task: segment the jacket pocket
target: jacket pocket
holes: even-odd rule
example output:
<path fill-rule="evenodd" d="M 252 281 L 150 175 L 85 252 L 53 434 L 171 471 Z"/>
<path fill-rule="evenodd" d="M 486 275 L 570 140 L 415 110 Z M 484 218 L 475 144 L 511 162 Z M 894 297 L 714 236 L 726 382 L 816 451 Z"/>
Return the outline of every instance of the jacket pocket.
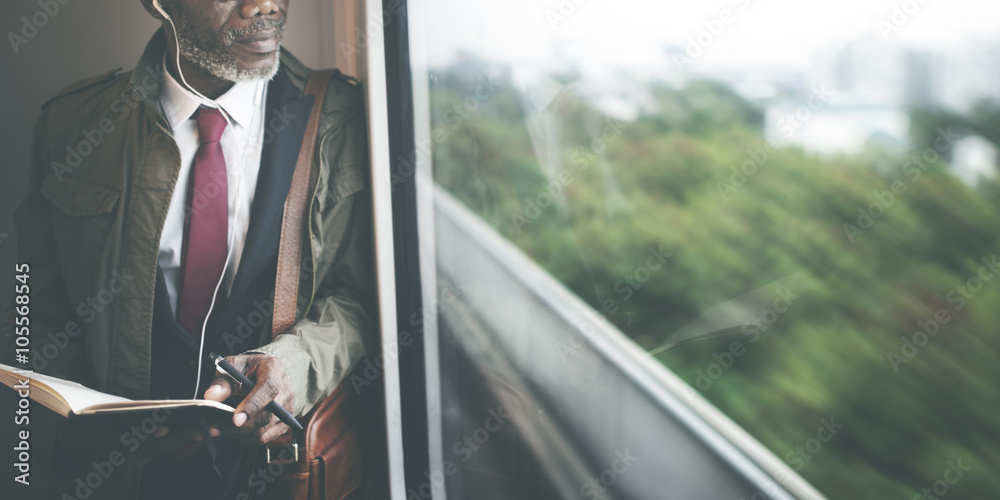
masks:
<path fill-rule="evenodd" d="M 90 216 L 108 213 L 112 210 L 121 194 L 123 187 L 66 175 L 58 176 L 51 172 L 46 175 L 39 192 L 56 207 L 67 215 L 72 216 Z"/>
<path fill-rule="evenodd" d="M 116 208 L 123 193 L 122 187 L 93 181 L 75 176 L 62 175 L 61 178 L 50 172 L 43 181 L 39 192 L 51 205 L 50 212 L 51 230 L 64 271 L 63 277 L 72 290 L 72 282 L 81 287 L 78 291 L 85 294 L 92 286 L 98 269 L 119 215 Z"/>

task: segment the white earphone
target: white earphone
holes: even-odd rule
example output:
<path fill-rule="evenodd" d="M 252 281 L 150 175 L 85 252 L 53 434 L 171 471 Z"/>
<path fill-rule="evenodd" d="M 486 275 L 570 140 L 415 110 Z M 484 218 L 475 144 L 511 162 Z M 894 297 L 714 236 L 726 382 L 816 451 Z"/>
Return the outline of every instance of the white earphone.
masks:
<path fill-rule="evenodd" d="M 212 313 L 218 292 L 225 279 L 226 271 L 229 267 L 232 254 L 231 250 L 236 231 L 235 227 L 231 232 L 227 226 L 228 237 L 226 258 L 222 272 L 213 292 L 209 309 L 202 324 L 197 362 L 197 371 L 193 399 L 199 399 L 200 380 L 202 368 L 202 359 L 204 348 L 205 331 L 208 319 Z M 186 82 L 180 63 L 180 46 L 176 26 L 171 18 L 160 5 L 159 0 L 153 0 L 153 6 L 171 25 L 175 40 L 176 54 L 175 64 L 182 84 L 191 92 L 201 99 L 206 106 L 218 109 L 227 122 L 227 126 L 232 130 L 233 124 L 228 116 L 215 101 L 203 95 Z M 237 186 L 235 195 L 236 205 L 234 220 L 238 223 L 241 203 L 240 198 L 243 176 L 241 171 L 237 176 Z M 254 139 L 248 135 L 248 141 L 238 167 L 242 168 L 250 143 Z M 255 98 L 255 102 L 260 98 L 259 93 Z M 250 131 L 255 130 L 251 123 Z M 255 119 L 258 113 L 254 113 Z"/>
<path fill-rule="evenodd" d="M 156 10 L 167 19 L 170 20 L 170 16 L 164 11 L 160 4 L 158 0 L 153 0 L 153 5 Z"/>
<path fill-rule="evenodd" d="M 217 103 L 203 95 L 187 83 L 180 66 L 180 53 L 179 40 L 176 27 L 171 17 L 165 11 L 158 0 L 153 0 L 153 6 L 171 25 L 175 40 L 176 52 L 175 50 L 176 61 L 175 61 L 181 81 L 186 88 L 203 100 L 205 105 L 218 109 Z M 228 122 L 228 117 L 226 117 L 228 127 L 232 125 Z M 222 114 L 225 118 L 225 113 Z"/>

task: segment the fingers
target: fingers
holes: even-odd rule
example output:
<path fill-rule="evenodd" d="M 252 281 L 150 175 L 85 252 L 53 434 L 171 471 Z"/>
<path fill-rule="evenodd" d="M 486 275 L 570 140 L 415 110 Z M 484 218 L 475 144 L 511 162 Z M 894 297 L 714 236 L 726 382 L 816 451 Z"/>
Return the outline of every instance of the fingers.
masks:
<path fill-rule="evenodd" d="M 288 431 L 288 426 L 283 423 L 266 408 L 272 402 L 288 408 L 294 400 L 294 391 L 283 365 L 278 359 L 268 355 L 254 354 L 225 358 L 256 384 L 236 407 L 232 419 L 232 429 L 213 427 L 210 431 L 213 437 L 230 434 L 240 442 L 261 444 L 269 442 Z M 230 379 L 220 374 L 205 393 L 205 398 L 221 401 L 229 397 L 233 392 Z"/>
<path fill-rule="evenodd" d="M 276 439 L 289 431 L 289 427 L 271 414 L 268 420 L 258 427 L 248 426 L 245 430 L 237 435 L 237 439 L 248 444 L 266 444 Z"/>
<path fill-rule="evenodd" d="M 249 423 L 259 424 L 255 428 L 270 421 L 272 416 L 265 408 L 268 404 L 276 399 L 280 391 L 280 384 L 277 377 L 270 376 L 265 378 L 258 373 L 258 382 L 243 401 L 236 407 L 233 422 L 237 428 L 244 428 Z"/>
<path fill-rule="evenodd" d="M 247 444 L 266 444 L 288 431 L 288 427 L 266 409 L 260 413 L 258 419 L 249 419 L 242 426 L 235 428 L 231 437 L 240 442 Z"/>
<path fill-rule="evenodd" d="M 290 430 L 288 426 L 279 420 L 278 422 L 263 429 L 260 435 L 259 442 L 261 444 L 266 444 L 278 438 Z"/>
<path fill-rule="evenodd" d="M 217 368 L 216 376 L 210 386 L 205 392 L 203 397 L 207 400 L 222 402 L 229 398 L 234 392 L 233 381 L 231 377 Z M 233 356 L 225 359 L 238 370 L 245 371 L 246 367 L 247 356 Z"/>
<path fill-rule="evenodd" d="M 232 393 L 232 387 L 228 379 L 220 375 L 214 379 L 212 383 L 203 395 L 204 399 L 213 401 L 222 402 L 229 398 Z"/>
<path fill-rule="evenodd" d="M 235 426 L 240 427 L 245 423 L 248 418 L 246 413 L 243 412 L 239 413 L 235 413 L 233 421 Z"/>
<path fill-rule="evenodd" d="M 239 428 L 245 426 L 248 421 L 263 425 L 270 419 L 261 415 L 266 406 L 277 398 L 282 389 L 282 375 L 286 375 L 275 368 L 275 360 L 269 357 L 257 355 L 244 362 L 245 373 L 250 379 L 255 381 L 255 385 L 241 402 L 236 407 L 233 421 L 234 425 Z"/>

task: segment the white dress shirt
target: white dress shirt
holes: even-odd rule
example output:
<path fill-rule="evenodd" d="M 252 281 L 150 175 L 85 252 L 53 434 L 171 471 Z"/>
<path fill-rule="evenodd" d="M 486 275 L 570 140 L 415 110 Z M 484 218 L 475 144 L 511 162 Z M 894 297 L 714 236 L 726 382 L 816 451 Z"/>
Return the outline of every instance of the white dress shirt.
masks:
<path fill-rule="evenodd" d="M 228 296 L 239 265 L 245 241 L 260 164 L 265 115 L 267 80 L 251 82 L 238 82 L 215 101 L 227 117 L 227 125 L 220 141 L 227 168 L 228 202 L 228 262 L 223 277 L 223 285 L 218 292 L 219 297 Z M 181 265 L 184 245 L 184 223 L 185 207 L 191 171 L 199 144 L 198 126 L 194 114 L 203 101 L 171 76 L 164 61 L 164 84 L 161 90 L 160 101 L 180 151 L 181 165 L 179 176 L 171 198 L 163 231 L 159 243 L 158 264 L 163 271 L 172 311 L 176 312 L 183 272 Z"/>

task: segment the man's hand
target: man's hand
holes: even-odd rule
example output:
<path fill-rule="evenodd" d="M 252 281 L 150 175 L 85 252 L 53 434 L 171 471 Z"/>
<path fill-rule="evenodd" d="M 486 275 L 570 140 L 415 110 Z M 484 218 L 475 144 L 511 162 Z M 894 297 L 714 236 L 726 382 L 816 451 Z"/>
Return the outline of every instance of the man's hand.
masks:
<path fill-rule="evenodd" d="M 254 382 L 255 386 L 236 408 L 232 422 L 234 428 L 222 430 L 212 429 L 212 436 L 230 434 L 239 441 L 250 444 L 267 444 L 289 430 L 288 426 L 264 408 L 272 401 L 276 401 L 288 410 L 293 411 L 295 394 L 288 374 L 282 362 L 276 357 L 266 354 L 249 354 L 224 358 Z M 234 393 L 233 381 L 227 374 L 219 373 L 204 394 L 205 399 L 223 402 Z M 245 393 L 245 389 L 235 388 L 235 394 Z"/>

